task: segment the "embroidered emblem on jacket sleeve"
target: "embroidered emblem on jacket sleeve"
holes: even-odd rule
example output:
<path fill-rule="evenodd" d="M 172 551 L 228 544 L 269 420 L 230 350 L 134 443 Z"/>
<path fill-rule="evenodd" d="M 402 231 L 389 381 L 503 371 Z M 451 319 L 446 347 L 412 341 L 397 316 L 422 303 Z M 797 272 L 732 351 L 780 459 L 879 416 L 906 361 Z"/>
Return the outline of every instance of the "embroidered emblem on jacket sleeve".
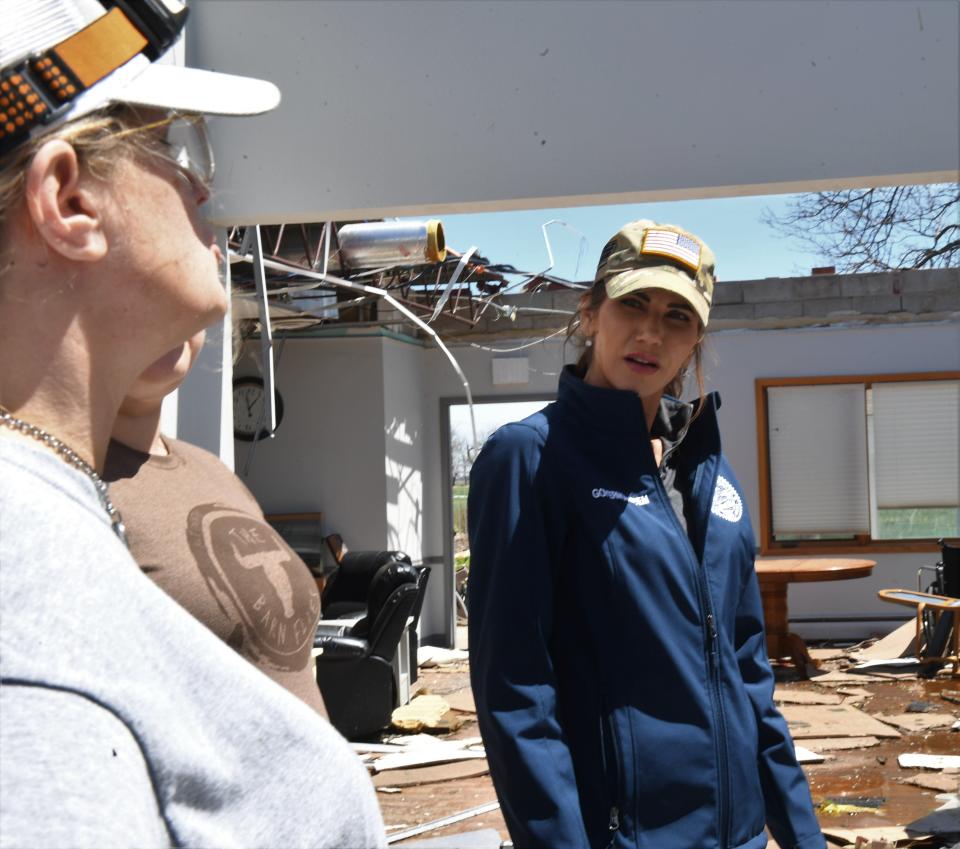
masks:
<path fill-rule="evenodd" d="M 743 513 L 743 506 L 741 498 L 731 483 L 724 476 L 719 476 L 717 482 L 711 508 L 712 513 L 727 521 L 735 523 L 741 520 Z"/>

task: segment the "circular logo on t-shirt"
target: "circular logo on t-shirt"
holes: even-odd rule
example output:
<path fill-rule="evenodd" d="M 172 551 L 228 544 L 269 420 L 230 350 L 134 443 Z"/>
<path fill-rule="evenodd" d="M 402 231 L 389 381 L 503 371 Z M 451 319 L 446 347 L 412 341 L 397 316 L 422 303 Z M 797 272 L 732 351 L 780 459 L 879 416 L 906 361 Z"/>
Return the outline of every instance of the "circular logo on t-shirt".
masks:
<path fill-rule="evenodd" d="M 304 578 L 311 579 L 297 556 L 274 530 L 262 520 L 228 507 L 214 504 L 193 507 L 188 516 L 187 535 L 189 544 L 206 582 L 226 615 L 242 625 L 244 634 L 242 652 L 258 662 L 264 661 L 281 670 L 301 669 L 304 665 L 302 655 L 311 646 L 319 610 L 318 593 L 297 586 Z"/>

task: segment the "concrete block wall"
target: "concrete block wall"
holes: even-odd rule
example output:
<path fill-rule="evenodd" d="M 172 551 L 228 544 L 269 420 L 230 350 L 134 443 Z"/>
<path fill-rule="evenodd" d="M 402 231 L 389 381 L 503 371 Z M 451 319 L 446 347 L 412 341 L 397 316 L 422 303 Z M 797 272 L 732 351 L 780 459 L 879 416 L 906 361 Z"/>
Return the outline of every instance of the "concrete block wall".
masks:
<path fill-rule="evenodd" d="M 944 320 L 960 312 L 960 268 L 925 270 L 909 270 L 847 275 L 834 274 L 795 278 L 772 278 L 748 281 L 721 281 L 716 286 L 710 324 L 711 330 L 768 329 L 852 323 L 882 323 Z M 469 337 L 473 340 L 530 336 L 532 332 L 546 334 L 562 329 L 576 309 L 581 292 L 574 290 L 555 290 L 504 297 L 502 303 L 512 306 L 567 311 L 566 315 L 555 313 L 522 312 L 512 321 L 489 309 L 475 329 L 449 319 L 441 319 L 437 326 L 445 340 Z"/>

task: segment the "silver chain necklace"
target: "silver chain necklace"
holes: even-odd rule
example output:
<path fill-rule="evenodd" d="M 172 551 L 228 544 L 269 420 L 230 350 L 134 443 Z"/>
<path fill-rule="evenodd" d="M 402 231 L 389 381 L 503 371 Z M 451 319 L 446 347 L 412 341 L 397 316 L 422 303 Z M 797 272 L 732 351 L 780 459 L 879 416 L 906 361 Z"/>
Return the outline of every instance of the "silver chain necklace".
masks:
<path fill-rule="evenodd" d="M 38 427 L 14 416 L 0 404 L 0 424 L 35 439 L 54 451 L 64 461 L 83 473 L 93 482 L 102 505 L 109 517 L 113 531 L 123 544 L 127 545 L 125 526 L 121 516 L 109 498 L 107 486 L 97 472 L 72 449 L 62 441 Z"/>

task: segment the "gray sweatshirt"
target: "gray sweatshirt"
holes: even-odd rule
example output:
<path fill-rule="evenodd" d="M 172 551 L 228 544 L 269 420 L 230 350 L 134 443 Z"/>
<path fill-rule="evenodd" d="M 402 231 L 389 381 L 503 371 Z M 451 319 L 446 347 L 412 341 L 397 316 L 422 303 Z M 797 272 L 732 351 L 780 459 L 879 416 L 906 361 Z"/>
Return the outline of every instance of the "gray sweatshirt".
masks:
<path fill-rule="evenodd" d="M 0 434 L 0 846 L 370 847 L 386 845 L 376 797 L 366 771 L 340 735 L 316 713 L 233 652 L 146 578 L 114 535 L 91 482 L 46 449 Z"/>

